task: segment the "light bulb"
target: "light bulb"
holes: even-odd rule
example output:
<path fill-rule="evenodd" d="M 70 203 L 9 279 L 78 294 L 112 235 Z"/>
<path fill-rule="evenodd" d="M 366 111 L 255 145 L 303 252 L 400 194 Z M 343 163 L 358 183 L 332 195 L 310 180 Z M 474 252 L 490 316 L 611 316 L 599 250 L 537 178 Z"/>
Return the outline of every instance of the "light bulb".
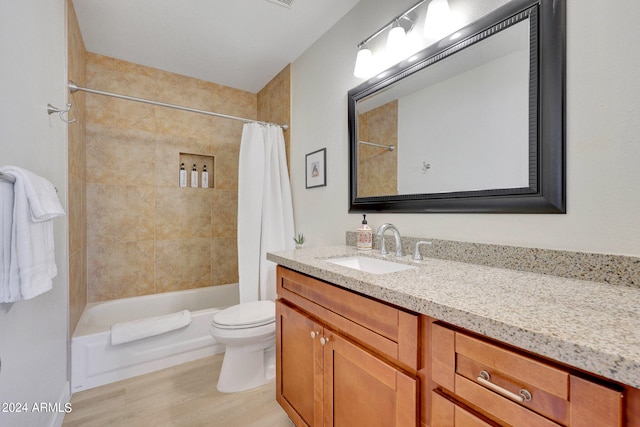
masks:
<path fill-rule="evenodd" d="M 374 73 L 372 72 L 373 66 L 373 61 L 372 54 L 371 50 L 366 47 L 361 47 L 357 54 L 356 63 L 354 69 L 354 76 L 360 78 L 364 78 L 369 77 Z"/>
<path fill-rule="evenodd" d="M 447 0 L 431 0 L 428 6 L 423 33 L 424 37 L 428 39 L 438 40 L 449 34 L 452 30 L 452 21 L 450 8 Z"/>
<path fill-rule="evenodd" d="M 398 25 L 393 27 L 389 32 L 387 42 L 387 50 L 393 53 L 399 50 L 403 49 L 406 34 L 404 28 Z"/>

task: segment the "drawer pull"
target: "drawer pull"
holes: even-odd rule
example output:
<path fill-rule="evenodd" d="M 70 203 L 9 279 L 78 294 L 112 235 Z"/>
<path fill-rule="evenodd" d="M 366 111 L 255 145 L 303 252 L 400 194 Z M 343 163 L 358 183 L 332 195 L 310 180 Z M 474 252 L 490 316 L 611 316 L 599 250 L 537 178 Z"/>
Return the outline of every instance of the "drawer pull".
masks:
<path fill-rule="evenodd" d="M 520 403 L 532 400 L 532 396 L 530 392 L 525 389 L 521 389 L 518 395 L 495 384 L 490 381 L 491 377 L 487 371 L 484 370 L 479 373 L 479 375 L 476 380 L 481 384 L 490 389 L 510 399 Z"/>
<path fill-rule="evenodd" d="M 311 331 L 310 335 L 312 339 L 316 339 L 314 338 L 319 334 L 314 331 Z"/>
<path fill-rule="evenodd" d="M 321 337 L 320 340 L 321 345 L 323 346 L 328 343 L 329 343 L 330 340 L 329 337 L 325 338 L 326 337 Z"/>

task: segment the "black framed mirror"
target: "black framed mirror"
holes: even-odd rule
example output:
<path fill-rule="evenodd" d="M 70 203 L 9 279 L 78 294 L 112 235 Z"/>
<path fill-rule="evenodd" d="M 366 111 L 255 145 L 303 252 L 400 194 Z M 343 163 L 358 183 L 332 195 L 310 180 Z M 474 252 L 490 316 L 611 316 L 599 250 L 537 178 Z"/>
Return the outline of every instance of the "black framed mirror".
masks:
<path fill-rule="evenodd" d="M 365 82 L 348 92 L 348 115 L 350 154 L 350 212 L 475 212 L 498 213 L 565 213 L 565 58 L 566 8 L 564 0 L 514 0 Z"/>

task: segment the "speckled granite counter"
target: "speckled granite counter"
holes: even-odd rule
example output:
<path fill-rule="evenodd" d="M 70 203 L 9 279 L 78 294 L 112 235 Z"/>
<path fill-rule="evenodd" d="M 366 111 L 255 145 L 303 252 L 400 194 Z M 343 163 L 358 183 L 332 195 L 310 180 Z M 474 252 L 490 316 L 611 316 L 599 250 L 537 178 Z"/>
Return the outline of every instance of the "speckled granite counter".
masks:
<path fill-rule="evenodd" d="M 428 258 L 421 261 L 412 261 L 410 256 L 398 258 L 391 255 L 383 257 L 376 251 L 363 253 L 350 246 L 331 246 L 273 253 L 267 255 L 268 259 L 281 265 L 317 278 L 446 322 L 538 354 L 640 389 L 640 289 L 485 266 Z M 361 255 L 409 264 L 418 268 L 393 273 L 376 275 L 329 263 L 326 259 Z"/>

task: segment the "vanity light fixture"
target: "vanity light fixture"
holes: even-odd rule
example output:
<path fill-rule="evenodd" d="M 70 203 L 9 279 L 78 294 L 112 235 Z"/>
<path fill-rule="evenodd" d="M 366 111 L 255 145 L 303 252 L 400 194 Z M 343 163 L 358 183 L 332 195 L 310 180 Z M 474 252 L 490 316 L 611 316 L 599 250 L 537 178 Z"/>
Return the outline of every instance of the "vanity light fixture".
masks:
<path fill-rule="evenodd" d="M 406 35 L 405 29 L 400 25 L 397 19 L 392 25 L 392 27 L 388 34 L 387 43 L 387 50 L 392 51 L 401 50 L 405 41 Z"/>
<path fill-rule="evenodd" d="M 452 26 L 451 13 L 449 5 L 447 0 L 431 0 L 428 6 L 424 25 L 423 36 L 428 39 L 434 40 L 438 40 L 449 34 L 453 30 Z"/>
<path fill-rule="evenodd" d="M 386 31 L 387 29 L 391 28 L 387 37 L 387 52 L 386 56 L 391 56 L 396 57 L 403 54 L 405 50 L 404 44 L 407 35 L 413 27 L 417 16 L 411 13 L 427 0 L 421 0 L 410 8 L 390 21 L 379 29 L 373 34 L 358 44 L 358 52 L 354 69 L 354 76 L 359 77 L 369 77 L 376 72 L 374 65 L 373 56 L 371 50 L 367 47 L 367 43 Z"/>
<path fill-rule="evenodd" d="M 373 72 L 373 58 L 371 50 L 363 42 L 359 47 L 354 70 L 354 76 L 360 78 L 369 77 Z"/>
<path fill-rule="evenodd" d="M 396 63 L 420 49 L 420 46 L 410 46 L 410 44 L 419 45 L 425 41 L 418 34 L 409 34 L 418 20 L 419 12 L 415 12 L 418 7 L 428 2 L 422 35 L 425 39 L 433 41 L 438 40 L 451 33 L 454 28 L 448 0 L 421 0 L 410 8 L 390 21 L 358 45 L 358 52 L 354 69 L 354 76 L 361 78 L 369 77 L 383 69 Z M 383 54 L 374 56 L 367 43 L 383 33 L 388 30 L 386 48 Z M 424 16 L 424 12 L 420 13 Z"/>

